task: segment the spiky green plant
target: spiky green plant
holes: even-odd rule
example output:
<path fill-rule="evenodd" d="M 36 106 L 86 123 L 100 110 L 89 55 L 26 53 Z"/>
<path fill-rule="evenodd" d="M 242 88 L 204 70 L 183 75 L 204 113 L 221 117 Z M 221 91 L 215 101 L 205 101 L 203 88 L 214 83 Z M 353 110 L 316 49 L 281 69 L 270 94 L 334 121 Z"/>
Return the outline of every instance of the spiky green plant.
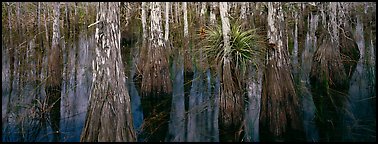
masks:
<path fill-rule="evenodd" d="M 205 34 L 203 42 L 203 51 L 207 60 L 209 60 L 210 66 L 213 70 L 214 68 L 221 78 L 221 81 L 219 105 L 220 115 L 219 126 L 222 132 L 221 136 L 233 135 L 237 136 L 243 121 L 244 105 L 244 88 L 246 80 L 246 71 L 248 66 L 254 66 L 259 67 L 263 63 L 265 49 L 264 40 L 257 34 L 256 29 L 244 30 L 239 22 L 236 21 L 231 23 L 231 30 L 229 34 L 230 40 L 230 47 L 225 48 L 223 39 L 223 35 L 221 26 L 208 27 L 205 31 Z M 223 132 L 227 130 L 227 134 Z"/>
<path fill-rule="evenodd" d="M 259 67 L 263 61 L 265 53 L 266 47 L 264 43 L 265 42 L 264 38 L 257 34 L 257 29 L 252 29 L 244 30 L 241 24 L 237 21 L 232 21 L 231 24 L 230 40 L 231 50 L 228 52 L 225 51 L 223 44 L 224 44 L 223 40 L 222 31 L 221 25 L 211 27 L 207 27 L 205 31 L 205 37 L 203 41 L 203 51 L 210 64 L 212 68 L 220 67 L 226 55 L 230 56 L 232 63 L 232 68 L 236 73 L 241 74 L 238 76 L 244 76 L 247 66 L 251 64 L 254 66 Z"/>

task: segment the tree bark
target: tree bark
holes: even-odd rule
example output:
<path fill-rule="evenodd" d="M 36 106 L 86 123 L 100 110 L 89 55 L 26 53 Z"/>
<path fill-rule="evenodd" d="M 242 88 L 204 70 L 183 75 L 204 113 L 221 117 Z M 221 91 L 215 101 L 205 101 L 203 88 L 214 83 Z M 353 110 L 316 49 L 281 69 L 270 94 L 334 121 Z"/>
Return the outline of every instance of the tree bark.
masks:
<path fill-rule="evenodd" d="M 48 60 L 49 66 L 48 71 L 48 75 L 47 84 L 51 86 L 58 86 L 60 87 L 62 76 L 62 69 L 61 64 L 62 66 L 61 57 L 61 51 L 59 42 L 60 40 L 60 24 L 59 20 L 60 14 L 60 8 L 59 3 L 58 3 L 54 5 L 54 9 L 53 14 L 54 12 L 53 32 L 52 44 Z"/>
<path fill-rule="evenodd" d="M 192 70 L 192 66 L 190 54 L 189 42 L 190 38 L 189 38 L 188 21 L 188 17 L 187 6 L 187 2 L 182 2 L 183 15 L 184 27 L 184 37 L 185 41 L 183 41 L 184 49 L 184 67 L 185 71 L 190 71 Z"/>
<path fill-rule="evenodd" d="M 293 79 L 290 68 L 289 62 L 287 61 L 288 57 L 287 49 L 284 47 L 283 36 L 284 17 L 283 16 L 281 4 L 269 2 L 268 5 L 268 37 L 269 41 L 268 56 L 266 71 L 264 78 L 262 99 L 260 119 L 260 137 L 261 141 L 303 141 L 303 126 L 300 113 L 300 104 L 294 88 Z"/>
<path fill-rule="evenodd" d="M 170 4 L 171 3 L 167 2 L 165 4 L 165 34 L 164 41 L 165 39 L 166 46 L 170 46 L 166 44 L 169 44 L 168 43 L 169 37 L 169 10 Z"/>
<path fill-rule="evenodd" d="M 202 2 L 201 7 L 200 17 L 203 17 L 200 19 L 204 18 L 204 17 L 206 13 L 206 9 L 207 11 L 206 6 L 206 2 Z"/>
<path fill-rule="evenodd" d="M 143 67 L 146 62 L 147 48 L 148 39 L 147 20 L 147 15 L 146 11 L 148 11 L 147 7 L 147 3 L 146 2 L 142 2 L 141 9 L 141 13 L 142 31 L 142 45 L 140 49 L 140 51 L 138 63 L 137 68 L 139 73 L 142 74 L 143 72 Z M 136 75 L 138 75 L 137 73 Z"/>
<path fill-rule="evenodd" d="M 8 45 L 9 51 L 9 56 L 10 72 L 10 88 L 12 89 L 13 85 L 12 87 L 13 79 L 15 74 L 14 70 L 16 69 L 15 64 L 15 49 L 13 39 L 13 31 L 11 19 L 12 13 L 11 14 L 12 9 L 9 2 L 7 2 L 8 4 L 8 9 L 7 7 L 8 13 L 8 23 L 9 43 L 9 47 Z"/>
<path fill-rule="evenodd" d="M 241 4 L 240 19 L 242 22 L 243 29 L 244 27 L 245 29 L 248 22 L 247 20 L 246 7 L 246 2 L 242 2 Z"/>
<path fill-rule="evenodd" d="M 168 60 L 167 60 L 164 41 L 162 28 L 160 3 L 151 3 L 151 15 L 150 20 L 151 18 L 150 33 L 150 40 L 149 44 L 147 61 L 144 67 L 143 73 L 142 86 L 142 90 L 145 94 L 153 92 L 158 92 L 170 93 L 172 89 L 171 82 L 169 78 Z"/>
<path fill-rule="evenodd" d="M 89 104 L 84 127 L 81 136 L 80 141 L 89 141 L 93 142 L 102 141 L 136 141 L 136 136 L 133 127 L 133 121 L 131 113 L 131 108 L 130 97 L 127 88 L 125 79 L 124 68 L 122 64 L 120 45 L 120 19 L 119 17 L 120 3 L 99 3 L 99 11 L 97 15 L 97 19 L 99 22 L 96 28 L 96 36 L 95 34 L 96 41 L 95 58 L 92 62 L 93 73 L 92 90 L 89 100 Z"/>
<path fill-rule="evenodd" d="M 293 74 L 297 74 L 298 72 L 298 66 L 299 68 L 298 61 L 298 11 L 295 11 L 294 14 L 294 20 L 295 18 L 294 23 L 294 45 L 292 57 L 293 59 Z"/>
<path fill-rule="evenodd" d="M 61 94 L 62 72 L 62 55 L 60 43 L 60 3 L 58 2 L 54 3 L 53 16 L 54 14 L 53 29 L 52 45 L 49 52 L 48 61 L 48 75 L 46 85 L 46 92 L 48 100 L 48 104 L 53 107 L 52 108 L 50 116 L 52 125 L 52 129 L 55 131 L 59 131 L 60 125 L 59 121 L 60 119 L 60 102 Z M 59 133 L 55 133 L 54 135 L 54 139 L 59 139 Z"/>
<path fill-rule="evenodd" d="M 220 137 L 221 141 L 228 140 L 239 141 L 240 130 L 243 118 L 244 104 L 244 97 L 240 94 L 235 82 L 233 78 L 231 64 L 232 59 L 231 56 L 230 33 L 231 30 L 228 15 L 228 7 L 227 2 L 220 2 L 219 5 L 220 15 L 222 23 L 222 30 L 224 46 L 224 57 L 222 61 L 222 72 L 221 85 L 220 108 L 220 115 L 219 119 L 220 131 Z"/>
<path fill-rule="evenodd" d="M 216 20 L 216 13 L 215 15 L 216 7 L 217 3 L 215 2 L 211 2 L 210 5 L 211 6 L 210 11 L 210 20 L 209 18 L 210 22 L 210 25 L 215 25 L 217 23 Z"/>
<path fill-rule="evenodd" d="M 171 97 L 172 87 L 170 76 L 169 69 L 167 54 L 167 50 L 165 47 L 162 24 L 161 3 L 157 2 L 153 2 L 150 6 L 151 6 L 150 25 L 150 30 L 149 45 L 147 55 L 147 60 L 144 66 L 142 77 L 141 87 L 142 95 L 142 104 L 145 120 L 149 123 L 143 126 L 143 136 L 146 135 L 146 140 L 153 141 L 163 141 L 167 133 L 168 127 L 168 122 L 169 117 L 170 105 L 169 101 Z"/>

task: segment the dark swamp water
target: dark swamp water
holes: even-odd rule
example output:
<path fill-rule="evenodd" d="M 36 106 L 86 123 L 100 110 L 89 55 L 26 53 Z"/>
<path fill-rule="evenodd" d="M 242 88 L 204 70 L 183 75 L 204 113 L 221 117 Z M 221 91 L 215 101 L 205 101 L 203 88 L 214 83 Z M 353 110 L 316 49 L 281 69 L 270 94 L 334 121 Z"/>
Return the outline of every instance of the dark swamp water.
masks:
<path fill-rule="evenodd" d="M 53 141 L 67 142 L 72 142 L 79 141 L 82 128 L 84 124 L 91 84 L 91 63 L 93 56 L 94 36 L 81 33 L 78 41 L 71 45 L 66 45 L 65 49 L 70 49 L 70 52 L 66 54 L 64 58 L 67 63 L 64 67 L 64 79 L 62 83 L 61 100 L 53 107 L 59 107 L 49 115 L 59 115 L 55 118 L 46 116 L 46 119 L 38 119 L 37 113 L 29 111 L 36 111 L 36 107 L 32 108 L 32 104 L 37 103 L 43 104 L 43 101 L 38 101 L 34 98 L 42 99 L 47 96 L 43 85 L 38 86 L 32 82 L 27 82 L 21 87 L 19 87 L 19 78 L 17 74 L 11 83 L 9 79 L 9 62 L 7 59 L 7 54 L 3 52 L 2 79 L 2 142 L 40 141 L 55 142 Z M 350 102 L 346 109 L 351 113 L 345 114 L 344 122 L 347 129 L 344 135 L 351 141 L 370 141 L 375 140 L 375 103 L 371 104 L 372 93 L 376 89 L 370 85 L 375 80 L 370 77 L 373 71 L 361 58 L 358 64 L 350 82 L 349 96 Z M 316 141 L 319 137 L 318 131 L 314 121 L 315 111 L 315 106 L 312 99 L 312 95 L 309 89 L 308 75 L 310 62 L 309 58 L 313 53 L 311 45 L 311 39 L 306 39 L 306 49 L 302 55 L 302 69 L 299 73 L 302 90 L 300 94 L 303 97 L 302 102 L 304 106 L 303 113 L 304 125 L 307 138 L 307 141 Z M 190 95 L 194 98 L 189 98 L 189 106 L 201 105 L 203 101 L 208 100 L 211 93 L 212 84 L 210 79 L 213 79 L 208 70 L 205 74 L 201 74 L 196 71 L 193 75 L 193 80 L 190 90 Z M 139 93 L 134 82 L 129 79 L 127 83 L 132 103 L 132 110 L 134 121 L 134 127 L 139 133 L 143 120 L 143 113 Z M 204 120 L 205 116 L 198 115 L 190 120 L 193 137 L 200 136 L 194 131 L 206 127 L 207 132 L 217 136 L 217 132 L 213 130 L 216 116 L 211 116 L 215 112 L 208 112 L 210 119 Z M 184 82 L 183 67 L 178 66 L 174 66 L 176 73 L 175 79 L 173 85 L 173 95 L 183 95 L 184 91 Z M 183 97 L 174 97 L 172 100 L 172 108 L 183 111 L 181 102 Z M 35 69 L 30 69 L 29 74 L 35 73 Z M 208 79 L 205 81 L 198 80 L 199 77 Z M 135 72 L 135 68 L 131 68 L 131 74 Z M 219 138 L 213 137 L 216 142 Z M 29 46 L 34 45 L 30 41 Z M 58 125 L 58 129 L 52 125 Z"/>
<path fill-rule="evenodd" d="M 17 71 L 11 81 L 10 76 L 10 63 L 6 45 L 2 45 L 2 142 L 76 142 L 80 140 L 80 135 L 84 125 L 89 96 L 91 91 L 92 77 L 91 67 L 94 54 L 95 41 L 93 32 L 82 31 L 76 40 L 69 41 L 61 40 L 64 64 L 61 96 L 51 108 L 44 101 L 46 94 L 44 82 L 39 85 L 34 81 L 25 79 L 36 74 L 35 64 L 34 60 L 29 60 L 30 67 L 21 76 Z M 184 69 L 181 61 L 176 59 L 172 67 L 173 75 L 173 95 L 171 101 L 171 108 L 177 113 L 171 113 L 167 129 L 176 129 L 178 134 L 183 127 L 186 127 L 187 139 L 191 141 L 219 141 L 218 120 L 217 102 L 206 103 L 212 96 L 218 97 L 219 80 L 218 76 L 212 76 L 209 70 L 202 73 L 195 70 L 188 78 L 184 77 Z M 363 52 L 351 77 L 348 93 L 348 100 L 340 122 L 342 129 L 343 141 L 376 141 L 376 123 L 375 64 L 368 63 L 375 60 L 375 47 L 372 40 L 361 38 L 363 31 L 359 22 L 355 34 L 359 50 Z M 315 107 L 309 79 L 312 60 L 316 46 L 315 30 L 310 25 L 309 30 L 306 36 L 304 52 L 299 53 L 300 57 L 293 63 L 299 68 L 293 72 L 296 79 L 296 85 L 303 104 L 303 122 L 307 141 L 319 141 L 319 128 L 315 123 Z M 141 99 L 138 86 L 133 80 L 136 68 L 132 66 L 127 69 L 129 77 L 126 84 L 131 97 L 134 126 L 137 132 L 141 133 L 141 127 L 144 122 L 143 108 L 141 104 Z M 35 44 L 34 38 L 25 44 L 28 50 L 26 55 L 32 55 Z M 187 126 L 180 125 L 179 121 L 183 118 L 178 113 L 183 113 L 188 110 Z M 41 79 L 46 77 L 47 59 L 44 55 Z M 312 16 L 310 22 L 318 20 L 317 16 Z M 210 107 L 215 110 L 208 109 L 201 111 L 206 107 Z M 14 65 L 19 66 L 17 58 Z M 193 80 L 187 84 L 185 79 Z M 137 141 L 144 141 L 143 136 Z M 122 48 L 130 49 L 131 45 Z M 183 99 L 189 103 L 186 105 Z M 164 136 L 169 134 L 160 134 Z"/>

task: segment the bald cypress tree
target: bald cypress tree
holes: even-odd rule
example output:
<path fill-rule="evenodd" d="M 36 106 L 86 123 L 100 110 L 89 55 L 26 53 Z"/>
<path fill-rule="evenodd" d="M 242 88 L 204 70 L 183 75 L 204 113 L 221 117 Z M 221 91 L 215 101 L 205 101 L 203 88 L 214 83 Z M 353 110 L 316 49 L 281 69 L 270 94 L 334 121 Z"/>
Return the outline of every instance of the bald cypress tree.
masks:
<path fill-rule="evenodd" d="M 105 3 L 101 2 L 99 5 L 99 11 L 97 15 L 97 21 L 95 38 L 96 38 L 95 58 L 92 63 L 93 67 L 93 72 L 92 91 L 89 100 L 89 104 L 84 127 L 81 136 L 81 141 L 88 141 L 92 142 L 103 141 L 136 141 L 135 131 L 134 133 L 131 111 L 130 97 L 125 82 L 124 66 L 122 64 L 120 45 L 120 18 L 119 13 L 120 7 L 120 3 Z"/>
<path fill-rule="evenodd" d="M 261 106 L 260 121 L 260 137 L 261 141 L 288 141 L 303 140 L 301 134 L 303 134 L 303 126 L 300 114 L 300 103 L 294 88 L 293 78 L 291 74 L 290 65 L 288 58 L 288 51 L 284 44 L 283 38 L 284 24 L 283 10 L 282 9 L 281 3 L 276 3 L 268 2 L 268 40 L 269 38 L 268 56 L 266 70 L 264 75 Z"/>

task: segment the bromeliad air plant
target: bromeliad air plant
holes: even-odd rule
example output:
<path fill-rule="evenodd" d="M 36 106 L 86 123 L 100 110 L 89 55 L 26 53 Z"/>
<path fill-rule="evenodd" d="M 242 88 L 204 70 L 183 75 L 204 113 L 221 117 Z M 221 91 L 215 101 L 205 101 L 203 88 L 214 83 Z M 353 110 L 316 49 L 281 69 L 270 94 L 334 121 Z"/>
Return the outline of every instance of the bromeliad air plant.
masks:
<path fill-rule="evenodd" d="M 236 21 L 231 23 L 229 37 L 229 45 L 225 46 L 223 31 L 221 26 L 209 27 L 205 30 L 205 37 L 203 41 L 203 49 L 206 59 L 209 60 L 210 68 L 216 71 L 221 78 L 221 94 L 219 102 L 220 108 L 219 121 L 220 131 L 226 131 L 230 133 L 234 133 L 236 135 L 240 135 L 240 128 L 241 128 L 244 115 L 245 92 L 245 85 L 247 81 L 246 72 L 249 66 L 253 66 L 257 68 L 262 65 L 265 53 L 265 49 L 264 39 L 258 35 L 255 29 L 244 30 L 241 25 Z M 224 133 L 220 136 L 228 135 Z"/>
<path fill-rule="evenodd" d="M 239 74 L 240 78 L 244 77 L 245 72 L 248 65 L 250 65 L 258 67 L 262 66 L 265 55 L 266 47 L 265 43 L 265 39 L 257 33 L 258 29 L 253 29 L 243 30 L 242 26 L 239 21 L 235 21 L 231 23 L 230 41 L 231 49 L 227 54 L 223 46 L 224 44 L 223 42 L 222 29 L 221 25 L 211 27 L 207 27 L 205 31 L 205 39 L 201 42 L 204 43 L 203 49 L 206 57 L 208 60 L 212 68 L 222 67 L 223 58 L 224 59 L 226 55 L 229 55 L 231 59 L 232 70 Z"/>

